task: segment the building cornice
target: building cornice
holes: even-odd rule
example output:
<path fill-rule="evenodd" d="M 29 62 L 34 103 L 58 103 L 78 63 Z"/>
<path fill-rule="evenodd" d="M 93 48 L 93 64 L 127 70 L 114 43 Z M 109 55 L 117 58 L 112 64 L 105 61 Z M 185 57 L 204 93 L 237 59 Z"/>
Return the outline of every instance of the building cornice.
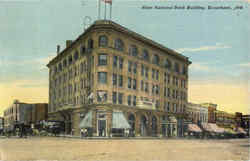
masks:
<path fill-rule="evenodd" d="M 183 61 L 186 61 L 189 66 L 192 63 L 186 56 L 182 55 L 179 53 L 160 44 L 135 32 L 124 27 L 112 21 L 108 20 L 99 20 L 97 21 L 96 21 L 89 27 L 75 40 L 67 47 L 54 58 L 47 64 L 47 67 L 50 67 L 50 65 L 55 63 L 62 57 L 71 49 L 85 36 L 89 33 L 94 30 L 101 29 L 110 29 L 126 34 L 143 43 L 145 43 L 150 46 L 152 47 L 160 50 L 167 54 Z"/>

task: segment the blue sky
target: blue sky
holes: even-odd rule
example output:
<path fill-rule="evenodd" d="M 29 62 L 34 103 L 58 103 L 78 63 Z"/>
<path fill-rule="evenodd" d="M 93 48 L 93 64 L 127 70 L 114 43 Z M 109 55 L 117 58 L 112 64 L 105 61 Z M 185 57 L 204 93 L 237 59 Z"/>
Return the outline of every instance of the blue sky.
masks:
<path fill-rule="evenodd" d="M 225 101 L 219 102 L 223 107 L 227 106 L 231 106 L 231 111 L 235 112 L 239 109 L 248 114 L 249 94 L 250 89 L 246 82 L 249 80 L 249 71 L 250 67 L 249 48 L 250 27 L 249 23 L 249 4 L 245 1 L 234 1 L 230 2 L 222 1 L 202 1 L 166 1 L 134 0 L 113 0 L 113 9 L 112 20 L 136 32 L 154 40 L 189 57 L 193 63 L 190 67 L 190 86 L 189 90 L 190 100 L 199 103 L 206 100 L 209 101 L 209 91 L 203 93 L 206 88 L 202 89 L 202 85 L 218 85 L 219 87 L 226 85 L 235 88 L 241 88 L 240 92 L 244 92 L 244 96 L 238 95 L 241 98 L 231 98 L 241 100 L 240 107 L 236 108 L 237 103 L 228 104 L 223 102 L 229 101 L 230 95 Z M 0 17 L 1 21 L 0 28 L 0 86 L 0 90 L 19 87 L 25 91 L 31 88 L 43 88 L 44 94 L 35 99 L 37 101 L 41 100 L 46 101 L 48 88 L 48 71 L 45 66 L 48 62 L 55 55 L 57 43 L 65 48 L 65 40 L 70 39 L 75 40 L 83 31 L 83 20 L 86 15 L 92 17 L 92 22 L 97 19 L 97 1 L 93 0 L 75 0 L 71 1 L 65 0 L 0 0 Z M 230 6 L 233 8 L 238 5 L 244 8 L 240 10 L 160 10 L 155 9 L 149 10 L 141 9 L 143 5 L 150 6 L 186 6 L 190 5 L 207 7 L 208 5 L 215 6 Z M 15 89 L 6 94 L 0 95 L 0 108 L 5 108 L 7 104 L 11 104 L 11 99 L 16 98 Z M 200 89 L 200 97 L 195 97 L 199 94 L 192 95 L 192 87 L 197 89 L 197 84 Z"/>

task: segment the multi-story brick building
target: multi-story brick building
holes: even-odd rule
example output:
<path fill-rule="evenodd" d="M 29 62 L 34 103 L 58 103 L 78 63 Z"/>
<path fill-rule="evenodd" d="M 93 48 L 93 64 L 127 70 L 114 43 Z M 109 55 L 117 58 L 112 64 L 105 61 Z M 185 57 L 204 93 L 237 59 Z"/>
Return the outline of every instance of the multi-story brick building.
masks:
<path fill-rule="evenodd" d="M 236 125 L 237 127 L 241 127 L 246 131 L 248 136 L 249 136 L 250 130 L 249 131 L 250 127 L 250 115 L 244 115 L 240 112 L 236 112 L 235 115 L 235 119 Z"/>
<path fill-rule="evenodd" d="M 32 104 L 31 115 L 31 123 L 35 123 L 34 124 L 38 123 L 38 122 L 43 120 L 47 120 L 48 116 L 48 104 L 46 103 L 35 103 L 37 104 Z"/>
<path fill-rule="evenodd" d="M 94 22 L 89 28 L 74 41 L 66 41 L 66 47 L 61 53 L 58 45 L 58 55 L 47 65 L 49 69 L 49 119 L 65 121 L 66 129 L 68 133 L 74 130 L 75 135 L 79 135 L 79 126 L 84 127 L 89 126 L 92 130 L 94 136 L 109 136 L 118 129 L 127 128 L 128 122 L 130 126 L 130 132 L 138 136 L 181 136 L 183 133 L 183 124 L 185 116 L 185 109 L 187 105 L 188 75 L 188 67 L 191 62 L 184 56 L 155 42 L 120 25 L 108 20 L 99 20 Z"/>
<path fill-rule="evenodd" d="M 5 123 L 4 125 L 6 129 L 12 129 L 14 126 L 14 124 L 21 123 L 28 125 L 32 123 L 36 123 L 38 121 L 47 119 L 47 114 L 48 104 L 44 103 L 39 104 L 31 104 L 20 102 L 17 100 L 15 100 L 13 104 L 11 106 L 4 110 L 4 117 Z"/>
<path fill-rule="evenodd" d="M 215 112 L 217 108 L 217 104 L 209 103 L 203 103 L 201 104 L 203 107 L 207 107 L 208 109 L 208 123 L 216 123 L 216 112 Z"/>
<path fill-rule="evenodd" d="M 4 129 L 4 118 L 2 117 L 0 117 L 0 131 Z"/>
<path fill-rule="evenodd" d="M 188 103 L 186 111 L 188 115 L 189 120 L 196 124 L 201 125 L 201 123 L 208 123 L 208 108 L 201 105 L 200 104 Z"/>

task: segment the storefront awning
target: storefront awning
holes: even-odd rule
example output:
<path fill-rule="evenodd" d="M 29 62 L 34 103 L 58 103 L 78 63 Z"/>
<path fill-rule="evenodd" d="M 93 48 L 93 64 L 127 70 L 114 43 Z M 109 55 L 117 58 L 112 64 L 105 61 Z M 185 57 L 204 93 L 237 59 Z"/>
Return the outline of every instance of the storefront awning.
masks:
<path fill-rule="evenodd" d="M 197 126 L 199 125 L 193 124 L 188 124 L 188 131 L 193 132 L 202 132 L 202 130 Z"/>
<path fill-rule="evenodd" d="M 124 112 L 118 111 L 113 111 L 112 116 L 112 128 L 119 129 L 127 129 L 131 128 L 123 113 Z"/>
<path fill-rule="evenodd" d="M 79 127 L 82 128 L 88 128 L 92 127 L 92 111 L 89 111 L 85 116 L 80 122 Z"/>
<path fill-rule="evenodd" d="M 242 134 L 247 134 L 247 133 L 243 128 L 239 127 L 238 128 L 236 132 Z"/>
<path fill-rule="evenodd" d="M 202 123 L 202 127 L 205 131 L 219 133 L 223 133 L 224 131 L 224 129 L 223 128 L 219 128 L 216 124 L 210 123 Z"/>

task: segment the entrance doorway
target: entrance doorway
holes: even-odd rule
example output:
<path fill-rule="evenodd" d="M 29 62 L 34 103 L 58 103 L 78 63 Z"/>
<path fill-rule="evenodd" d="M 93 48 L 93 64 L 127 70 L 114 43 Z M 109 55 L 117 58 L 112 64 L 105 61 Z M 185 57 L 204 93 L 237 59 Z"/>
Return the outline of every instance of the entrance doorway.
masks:
<path fill-rule="evenodd" d="M 101 137 L 106 137 L 107 135 L 107 123 L 106 112 L 104 111 L 98 111 L 97 114 L 97 135 Z"/>
<path fill-rule="evenodd" d="M 128 118 L 128 121 L 131 127 L 131 129 L 129 131 L 129 136 L 135 136 L 135 116 L 132 114 L 130 114 Z"/>
<path fill-rule="evenodd" d="M 98 120 L 98 136 L 106 137 L 106 120 Z"/>
<path fill-rule="evenodd" d="M 147 136 L 147 120 L 145 116 L 143 116 L 145 115 L 141 116 L 140 125 L 140 130 L 141 136 Z"/>
<path fill-rule="evenodd" d="M 152 118 L 152 136 L 157 136 L 157 119 L 154 115 Z"/>

